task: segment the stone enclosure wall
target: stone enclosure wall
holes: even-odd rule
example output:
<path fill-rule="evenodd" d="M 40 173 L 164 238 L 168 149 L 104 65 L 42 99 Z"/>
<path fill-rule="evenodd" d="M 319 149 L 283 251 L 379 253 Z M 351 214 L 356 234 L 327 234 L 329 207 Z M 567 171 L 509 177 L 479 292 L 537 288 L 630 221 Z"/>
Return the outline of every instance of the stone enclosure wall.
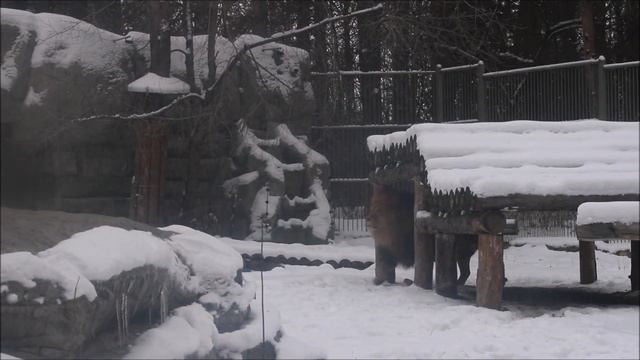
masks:
<path fill-rule="evenodd" d="M 131 122 L 105 119 L 79 123 L 72 120 L 91 115 L 140 112 L 142 108 L 141 100 L 126 92 L 126 85 L 146 73 L 149 59 L 148 34 L 130 33 L 127 41 L 120 35 L 107 32 L 73 18 L 51 14 L 38 14 L 2 8 L 2 91 L 2 150 L 2 206 L 95 213 L 128 217 L 134 162 L 134 132 Z M 266 130 L 267 122 L 286 123 L 298 134 L 308 129 L 313 111 L 313 97 L 310 84 L 305 78 L 309 56 L 305 51 L 280 44 L 269 44 L 255 49 L 253 57 L 244 59 L 224 84 L 215 109 L 195 103 L 181 105 L 162 115 L 182 119 L 169 122 L 170 133 L 168 146 L 164 208 L 165 223 L 184 223 L 212 233 L 228 233 L 229 199 L 225 197 L 222 183 L 238 174 L 232 152 L 235 144 L 233 124 L 242 117 L 253 128 Z M 217 76 L 222 72 L 237 47 L 261 39 L 252 35 L 244 35 L 232 42 L 224 38 L 217 38 Z M 200 86 L 207 77 L 206 36 L 196 36 L 194 42 L 196 57 L 196 81 Z M 184 56 L 179 52 L 172 52 L 172 76 L 185 79 Z M 184 38 L 172 37 L 172 48 L 184 48 Z M 184 114 L 208 113 L 197 120 L 184 119 Z M 194 134 L 194 123 L 200 124 Z"/>

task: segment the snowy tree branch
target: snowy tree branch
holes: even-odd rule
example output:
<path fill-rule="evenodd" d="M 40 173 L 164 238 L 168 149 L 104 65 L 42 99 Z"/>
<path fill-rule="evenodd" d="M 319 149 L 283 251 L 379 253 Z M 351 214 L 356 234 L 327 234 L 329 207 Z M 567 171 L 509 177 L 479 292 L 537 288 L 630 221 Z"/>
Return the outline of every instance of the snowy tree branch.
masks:
<path fill-rule="evenodd" d="M 378 5 L 368 8 L 356 11 L 345 15 L 341 15 L 323 19 L 319 22 L 311 24 L 303 28 L 290 30 L 283 32 L 276 33 L 269 37 L 256 42 L 244 45 L 231 59 L 227 64 L 220 76 L 207 88 L 201 93 L 189 93 L 176 98 L 168 104 L 157 109 L 146 113 L 125 115 L 121 114 L 111 114 L 95 115 L 72 120 L 72 122 L 82 122 L 101 119 L 136 120 L 149 118 L 161 114 L 181 102 L 187 99 L 194 98 L 205 101 L 209 95 L 216 89 L 229 72 L 240 60 L 242 56 L 252 49 L 270 43 L 279 41 L 307 32 L 324 25 L 353 17 L 380 10 L 384 7 L 380 2 Z"/>

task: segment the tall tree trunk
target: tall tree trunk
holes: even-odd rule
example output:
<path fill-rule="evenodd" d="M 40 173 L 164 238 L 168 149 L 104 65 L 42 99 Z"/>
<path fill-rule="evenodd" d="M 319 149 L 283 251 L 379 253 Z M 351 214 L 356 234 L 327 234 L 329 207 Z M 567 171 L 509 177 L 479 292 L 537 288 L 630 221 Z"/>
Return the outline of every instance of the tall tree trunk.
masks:
<path fill-rule="evenodd" d="M 350 71 L 354 69 L 354 57 L 353 48 L 351 40 L 351 23 L 352 19 L 348 18 L 343 21 L 342 41 L 344 48 L 342 52 L 342 70 Z M 354 95 L 354 84 L 353 77 L 348 76 L 343 78 L 344 83 L 343 84 L 345 95 L 345 110 L 348 115 L 352 115 L 354 111 L 354 104 L 355 100 Z M 343 16 L 351 12 L 351 1 L 345 1 L 343 4 Z"/>
<path fill-rule="evenodd" d="M 186 51 L 185 62 L 187 82 L 190 87 L 190 91 L 195 92 L 196 90 L 196 86 L 194 68 L 194 59 L 193 36 L 192 16 L 190 2 L 189 0 L 185 0 L 183 3 L 183 7 L 185 19 L 185 37 Z"/>
<path fill-rule="evenodd" d="M 416 106 L 415 104 L 416 90 L 414 82 L 410 75 L 396 75 L 393 79 L 393 123 L 410 123 L 414 122 L 415 110 Z M 408 39 L 410 35 L 407 28 L 403 23 L 399 23 L 397 33 L 399 38 L 393 40 L 391 52 L 392 66 L 392 70 L 408 70 L 410 66 L 410 50 L 408 44 Z M 403 19 L 410 16 L 410 3 L 406 1 L 399 1 L 394 3 L 397 11 L 396 16 Z"/>
<path fill-rule="evenodd" d="M 269 35 L 268 30 L 268 10 L 266 1 L 260 0 L 253 0 L 251 3 L 251 9 L 253 21 L 252 22 L 252 29 L 254 34 L 259 36 L 266 37 Z"/>
<path fill-rule="evenodd" d="M 218 23 L 219 15 L 218 17 L 219 0 L 214 0 L 209 2 L 209 10 L 208 33 L 208 47 L 207 51 L 208 59 L 207 57 L 208 65 L 208 76 L 207 87 L 212 85 L 215 82 L 217 69 L 216 64 L 216 43 Z"/>
<path fill-rule="evenodd" d="M 379 14 L 373 13 L 363 15 L 358 18 L 358 33 L 360 42 L 359 55 L 359 63 L 361 71 L 377 71 L 381 70 L 382 60 L 380 39 L 380 35 L 376 26 L 379 19 Z M 361 76 L 361 97 L 363 112 L 363 118 L 366 123 L 379 124 L 383 122 L 381 103 L 380 78 L 376 76 Z M 358 9 L 364 9 L 375 5 L 375 1 L 358 1 Z"/>
<path fill-rule="evenodd" d="M 162 0 L 160 1 L 152 1 L 148 2 L 149 12 L 151 18 L 150 39 L 150 51 L 151 55 L 150 64 L 150 71 L 160 76 L 169 77 L 170 71 L 170 28 L 168 20 L 169 18 L 169 2 Z"/>
<path fill-rule="evenodd" d="M 310 8 L 311 6 L 311 1 L 307 0 L 301 0 L 294 2 L 297 6 L 297 17 L 296 21 L 297 25 L 297 28 L 302 28 L 307 26 L 310 24 L 311 16 Z M 308 33 L 304 33 L 297 36 L 295 42 L 296 46 L 305 50 L 309 51 L 311 47 L 310 38 Z"/>
<path fill-rule="evenodd" d="M 584 51 L 583 55 L 585 59 L 590 59 L 594 57 L 596 53 L 595 44 L 595 37 L 593 19 L 593 6 L 592 1 L 586 0 L 581 2 L 581 10 L 580 14 L 582 25 L 582 29 L 584 45 Z"/>

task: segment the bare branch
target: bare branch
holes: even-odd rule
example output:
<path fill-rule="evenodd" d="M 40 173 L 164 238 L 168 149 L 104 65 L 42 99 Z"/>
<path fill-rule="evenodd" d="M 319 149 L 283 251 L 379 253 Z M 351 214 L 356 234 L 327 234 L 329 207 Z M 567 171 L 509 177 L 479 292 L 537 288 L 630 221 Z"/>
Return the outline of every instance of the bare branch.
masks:
<path fill-rule="evenodd" d="M 324 19 L 317 23 L 311 24 L 305 27 L 301 28 L 273 34 L 272 36 L 256 42 L 244 45 L 230 60 L 221 74 L 212 85 L 211 85 L 201 93 L 191 93 L 180 96 L 175 99 L 168 104 L 153 111 L 141 114 L 131 114 L 127 115 L 119 114 L 107 115 L 109 114 L 96 115 L 72 120 L 72 122 L 82 122 L 100 119 L 134 120 L 143 119 L 159 115 L 168 110 L 177 104 L 189 98 L 196 98 L 205 101 L 208 97 L 219 85 L 229 72 L 240 60 L 243 55 L 252 49 L 262 45 L 283 40 L 312 30 L 316 28 L 327 24 L 379 10 L 383 8 L 381 3 L 375 6 L 353 12 L 349 14 L 336 16 Z"/>

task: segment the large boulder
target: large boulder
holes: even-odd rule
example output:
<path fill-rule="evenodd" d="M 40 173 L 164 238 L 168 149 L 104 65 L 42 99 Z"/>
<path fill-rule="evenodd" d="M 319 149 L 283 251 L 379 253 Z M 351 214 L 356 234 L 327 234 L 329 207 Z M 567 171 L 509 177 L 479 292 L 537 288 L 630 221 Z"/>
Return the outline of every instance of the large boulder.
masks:
<path fill-rule="evenodd" d="M 166 318 L 172 309 L 187 304 L 199 302 L 211 313 L 213 324 L 220 332 L 237 330 L 246 322 L 249 311 L 249 302 L 255 297 L 255 287 L 243 282 L 241 272 L 243 265 L 241 255 L 217 238 L 183 226 L 173 226 L 156 229 L 129 220 L 98 215 L 27 211 L 2 208 L 3 246 L 0 292 L 2 323 L 1 339 L 4 350 L 27 357 L 85 357 L 100 354 L 109 357 L 124 355 L 127 344 L 132 343 L 137 333 L 157 324 Z M 127 230 L 119 227 L 101 226 L 84 230 L 101 222 L 121 225 L 142 230 Z M 5 235 L 12 241 L 5 247 Z"/>

